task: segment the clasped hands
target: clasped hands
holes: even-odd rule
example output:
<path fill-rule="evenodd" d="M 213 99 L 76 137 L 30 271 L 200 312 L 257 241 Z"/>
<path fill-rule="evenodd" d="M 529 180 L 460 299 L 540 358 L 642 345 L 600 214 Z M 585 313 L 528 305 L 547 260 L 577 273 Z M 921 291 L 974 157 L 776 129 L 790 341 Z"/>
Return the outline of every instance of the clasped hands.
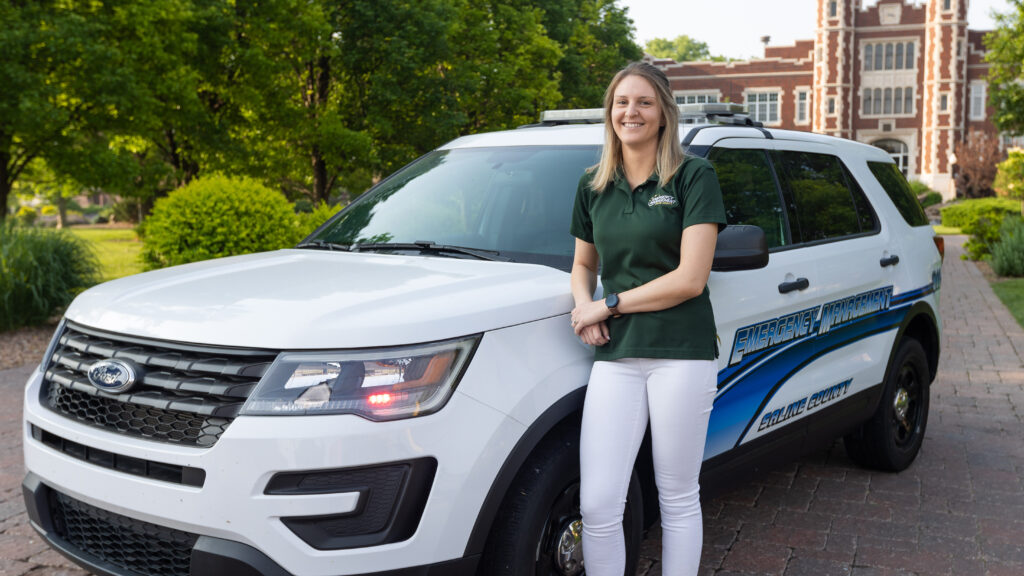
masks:
<path fill-rule="evenodd" d="M 603 299 L 585 303 L 577 306 L 572 310 L 570 323 L 578 337 L 587 345 L 598 346 L 606 344 L 610 339 L 609 330 L 605 321 L 611 314 Z"/>

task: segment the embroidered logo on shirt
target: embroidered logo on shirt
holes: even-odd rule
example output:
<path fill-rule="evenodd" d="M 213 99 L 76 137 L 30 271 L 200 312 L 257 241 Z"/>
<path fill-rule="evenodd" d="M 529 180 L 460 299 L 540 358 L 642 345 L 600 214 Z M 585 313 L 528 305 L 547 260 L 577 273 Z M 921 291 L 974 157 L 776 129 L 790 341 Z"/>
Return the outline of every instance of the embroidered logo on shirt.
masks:
<path fill-rule="evenodd" d="M 648 203 L 648 207 L 652 207 L 660 205 L 673 206 L 677 205 L 677 200 L 674 196 L 668 195 L 659 195 L 651 198 Z"/>

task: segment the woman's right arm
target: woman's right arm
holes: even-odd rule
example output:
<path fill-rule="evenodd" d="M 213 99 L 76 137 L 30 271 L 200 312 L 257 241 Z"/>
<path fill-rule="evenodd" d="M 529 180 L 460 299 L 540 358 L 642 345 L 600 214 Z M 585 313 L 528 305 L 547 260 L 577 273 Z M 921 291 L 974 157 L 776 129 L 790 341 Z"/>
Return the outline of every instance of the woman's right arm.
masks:
<path fill-rule="evenodd" d="M 576 307 L 593 301 L 593 296 L 596 286 L 598 262 L 599 258 L 596 248 L 593 244 L 577 238 L 575 242 L 574 260 L 571 272 L 571 288 Z M 600 346 L 609 342 L 609 333 L 606 323 L 602 322 L 584 327 L 580 334 L 581 341 L 589 345 Z"/>

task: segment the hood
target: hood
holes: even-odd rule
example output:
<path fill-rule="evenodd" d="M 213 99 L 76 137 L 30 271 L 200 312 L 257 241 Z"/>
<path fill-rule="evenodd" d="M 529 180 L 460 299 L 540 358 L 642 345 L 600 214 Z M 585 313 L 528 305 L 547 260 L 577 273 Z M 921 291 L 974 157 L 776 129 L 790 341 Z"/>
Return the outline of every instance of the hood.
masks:
<path fill-rule="evenodd" d="M 108 282 L 83 292 L 70 306 L 65 317 L 86 326 L 128 335 L 187 343 L 274 349 L 321 349 L 390 346 L 459 337 L 570 312 L 573 305 L 568 273 L 540 265 L 422 256 L 317 251 L 292 249 L 213 260 L 154 271 Z"/>

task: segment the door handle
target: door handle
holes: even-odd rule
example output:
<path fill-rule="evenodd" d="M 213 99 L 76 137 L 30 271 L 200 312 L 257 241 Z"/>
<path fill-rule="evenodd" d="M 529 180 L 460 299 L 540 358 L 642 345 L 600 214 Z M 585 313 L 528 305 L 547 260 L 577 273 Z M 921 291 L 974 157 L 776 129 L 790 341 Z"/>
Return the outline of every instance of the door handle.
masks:
<path fill-rule="evenodd" d="M 802 277 L 790 282 L 784 282 L 778 285 L 779 292 L 783 294 L 797 290 L 803 290 L 809 287 L 809 282 L 807 278 Z"/>
<path fill-rule="evenodd" d="M 895 265 L 899 263 L 899 258 L 896 254 L 880 259 L 880 266 L 885 267 Z"/>

